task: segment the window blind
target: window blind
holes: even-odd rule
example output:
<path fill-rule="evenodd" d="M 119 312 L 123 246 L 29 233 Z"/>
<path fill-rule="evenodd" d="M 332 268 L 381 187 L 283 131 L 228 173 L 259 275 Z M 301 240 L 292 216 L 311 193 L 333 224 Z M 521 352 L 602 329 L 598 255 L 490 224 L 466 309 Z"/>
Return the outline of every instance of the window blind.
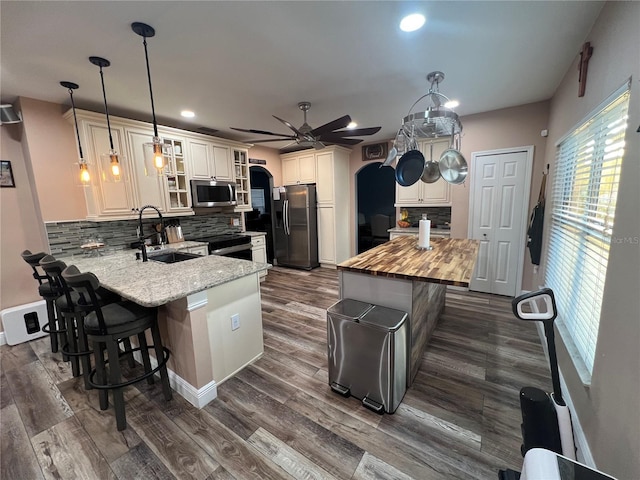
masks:
<path fill-rule="evenodd" d="M 554 290 L 560 320 L 568 330 L 578 351 L 591 374 L 593 367 L 612 230 L 614 224 L 620 169 L 624 152 L 629 92 L 628 88 L 565 138 L 557 147 L 553 187 L 550 195 L 552 204 L 545 273 L 545 284 Z"/>

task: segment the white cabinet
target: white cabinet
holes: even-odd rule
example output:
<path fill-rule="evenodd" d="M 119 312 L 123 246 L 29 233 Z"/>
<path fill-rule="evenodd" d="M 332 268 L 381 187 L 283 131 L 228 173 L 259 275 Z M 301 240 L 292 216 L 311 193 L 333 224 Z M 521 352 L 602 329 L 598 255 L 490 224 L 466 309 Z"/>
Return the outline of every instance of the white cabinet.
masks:
<path fill-rule="evenodd" d="M 396 184 L 396 201 L 395 206 L 400 207 L 448 206 L 451 206 L 451 200 L 450 191 L 451 185 L 441 178 L 436 182 L 429 184 L 420 180 L 411 186 L 405 187 Z M 438 161 L 442 152 L 448 148 L 448 141 L 433 141 L 433 157 L 434 161 Z M 430 150 L 431 141 L 423 141 L 419 143 L 419 148 L 428 162 L 431 157 Z"/>
<path fill-rule="evenodd" d="M 318 219 L 318 236 L 319 260 L 321 264 L 337 264 L 336 255 L 335 206 L 322 206 L 317 209 Z"/>
<path fill-rule="evenodd" d="M 232 172 L 230 156 L 228 147 L 217 145 L 211 142 L 190 139 L 189 144 L 190 172 L 191 178 L 198 179 L 209 179 L 213 178 L 219 180 L 232 181 Z"/>
<path fill-rule="evenodd" d="M 208 247 L 205 245 L 201 246 L 191 247 L 189 247 L 180 251 L 186 251 L 186 252 L 204 256 L 208 256 Z"/>
<path fill-rule="evenodd" d="M 136 209 L 144 205 L 154 205 L 164 213 L 174 215 L 192 215 L 189 178 L 216 178 L 232 182 L 236 180 L 230 150 L 242 152 L 241 163 L 244 167 L 241 181 L 245 202 L 242 208 L 250 209 L 250 183 L 248 172 L 247 150 L 244 144 L 224 139 L 209 140 L 208 136 L 164 126 L 157 131 L 167 146 L 173 147 L 169 156 L 170 174 L 161 176 L 147 175 L 146 152 L 145 144 L 152 143 L 153 127 L 147 123 L 111 116 L 111 130 L 115 150 L 119 153 L 123 179 L 118 182 L 109 182 L 109 162 L 101 162 L 101 155 L 108 154 L 110 149 L 106 117 L 101 114 L 76 109 L 81 140 L 92 178 L 90 187 L 84 189 L 87 208 L 87 218 L 93 220 L 130 219 L 138 216 Z M 73 114 L 70 109 L 63 117 L 73 124 Z"/>
<path fill-rule="evenodd" d="M 265 235 L 255 235 L 251 237 L 252 253 L 252 261 L 260 263 L 267 263 L 267 259 L 266 244 Z M 264 271 L 259 274 L 261 281 L 266 277 L 268 271 Z"/>
<path fill-rule="evenodd" d="M 304 152 L 298 152 L 281 156 L 282 164 L 283 185 L 288 185 L 316 183 L 316 158 L 314 153 Z"/>
<path fill-rule="evenodd" d="M 108 170 L 108 164 L 100 161 L 101 155 L 109 153 L 110 147 L 107 126 L 101 122 L 78 118 L 79 129 L 83 138 L 82 143 L 86 151 L 85 158 L 90 162 L 91 186 L 85 189 L 85 197 L 87 205 L 87 216 L 91 219 L 103 217 L 131 217 L 135 214 L 134 210 L 137 206 L 137 194 L 132 178 L 131 159 L 127 156 L 126 139 L 124 129 L 113 125 L 111 131 L 115 149 L 120 155 L 120 165 L 124 178 L 117 182 L 111 182 L 107 181 L 110 174 Z"/>
<path fill-rule="evenodd" d="M 166 208 L 169 213 L 176 213 L 191 212 L 190 185 L 188 179 L 185 156 L 186 144 L 185 139 L 173 137 L 173 138 L 165 136 L 163 139 L 164 143 L 168 146 L 171 153 L 167 158 L 169 165 L 169 174 L 163 177 L 164 185 L 166 189 Z"/>
<path fill-rule="evenodd" d="M 349 202 L 349 150 L 336 146 L 327 148 L 315 153 L 316 173 L 316 179 L 318 227 L 319 260 L 322 265 L 335 265 L 342 262 L 350 257 L 349 214 L 348 206 Z"/>
<path fill-rule="evenodd" d="M 390 231 L 390 240 L 392 240 L 395 238 L 403 236 L 413 236 L 417 237 L 418 235 L 418 233 L 412 232 L 403 233 L 397 232 L 392 231 L 391 233 Z"/>
<path fill-rule="evenodd" d="M 147 175 L 147 166 L 145 162 L 145 145 L 152 141 L 153 131 L 126 129 L 126 133 L 131 161 L 135 182 L 131 181 L 132 185 L 135 183 L 137 194 L 135 206 L 139 208 L 145 205 L 153 205 L 159 208 L 162 213 L 166 213 L 166 195 L 163 183 L 163 177 L 156 174 L 152 175 Z"/>
<path fill-rule="evenodd" d="M 251 193 L 250 176 L 248 160 L 248 150 L 233 149 L 233 160 L 234 174 L 236 186 L 236 194 L 237 204 L 236 211 L 252 211 L 251 198 Z"/>

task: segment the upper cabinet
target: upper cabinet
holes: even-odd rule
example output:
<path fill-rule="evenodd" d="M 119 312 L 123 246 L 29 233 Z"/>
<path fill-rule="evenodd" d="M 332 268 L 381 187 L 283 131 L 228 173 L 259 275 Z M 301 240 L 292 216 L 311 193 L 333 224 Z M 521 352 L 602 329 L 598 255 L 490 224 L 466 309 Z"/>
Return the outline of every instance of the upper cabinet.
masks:
<path fill-rule="evenodd" d="M 248 161 L 248 151 L 244 149 L 233 149 L 233 161 L 236 186 L 236 192 L 237 204 L 236 211 L 252 211 L 251 198 L 251 194 L 250 177 Z"/>
<path fill-rule="evenodd" d="M 396 201 L 395 206 L 400 207 L 448 206 L 451 206 L 451 185 L 441 178 L 437 181 L 430 184 L 420 180 L 407 188 L 396 184 Z M 428 162 L 432 157 L 437 163 L 442 152 L 448 148 L 448 141 L 433 141 L 433 156 L 431 156 L 431 141 L 423 141 L 419 142 L 419 148 Z"/>
<path fill-rule="evenodd" d="M 196 140 L 191 139 L 189 143 L 190 171 L 191 178 L 198 179 L 212 179 L 229 181 L 233 181 L 232 170 L 232 166 L 229 151 L 229 147 L 217 145 L 210 141 Z"/>
<path fill-rule="evenodd" d="M 190 178 L 212 178 L 233 182 L 237 181 L 231 151 L 242 152 L 244 174 L 240 179 L 243 204 L 238 210 L 251 209 L 250 198 L 250 187 L 245 144 L 168 127 L 160 127 L 158 132 L 167 147 L 169 167 L 168 174 L 159 176 L 153 171 L 148 173 L 145 158 L 147 149 L 144 145 L 152 142 L 154 128 L 148 123 L 115 117 L 111 117 L 111 129 L 114 147 L 120 155 L 120 164 L 123 174 L 120 182 L 109 181 L 109 164 L 101 161 L 101 156 L 108 153 L 110 148 L 106 117 L 102 114 L 76 110 L 82 145 L 86 153 L 85 158 L 89 163 L 92 179 L 90 187 L 85 188 L 88 218 L 94 220 L 135 218 L 138 214 L 137 209 L 145 205 L 155 205 L 163 214 L 180 215 L 192 215 L 190 185 Z M 68 121 L 73 122 L 72 112 L 68 111 L 64 116 Z"/>
<path fill-rule="evenodd" d="M 282 164 L 283 185 L 288 185 L 316 183 L 316 157 L 314 152 L 304 151 L 287 154 L 281 156 Z"/>

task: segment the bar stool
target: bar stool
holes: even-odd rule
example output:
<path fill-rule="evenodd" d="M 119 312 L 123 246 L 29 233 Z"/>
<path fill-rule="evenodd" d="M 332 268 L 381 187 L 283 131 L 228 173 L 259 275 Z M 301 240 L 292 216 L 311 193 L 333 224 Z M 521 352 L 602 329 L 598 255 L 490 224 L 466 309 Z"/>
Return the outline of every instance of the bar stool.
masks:
<path fill-rule="evenodd" d="M 90 374 L 89 382 L 92 387 L 99 389 L 100 409 L 105 410 L 108 406 L 108 390 L 112 391 L 118 431 L 126 429 L 126 421 L 123 388 L 146 379 L 149 383 L 153 383 L 153 375 L 159 371 L 164 396 L 167 401 L 173 397 L 169 383 L 166 364 L 170 356 L 170 351 L 162 345 L 157 319 L 157 308 L 147 308 L 130 301 L 125 301 L 101 306 L 96 291 L 100 285 L 96 276 L 90 272 L 80 273 L 76 266 L 71 265 L 62 272 L 62 276 L 68 285 L 81 294 L 78 307 L 84 311 L 84 330 L 88 337 L 92 341 L 96 367 Z M 118 344 L 120 340 L 134 335 L 138 336 L 139 348 L 125 350 L 124 354 L 140 351 L 144 367 L 144 374 L 127 381 L 122 381 L 119 359 L 120 354 Z M 154 348 L 158 365 L 152 370 L 148 350 Z M 145 334 L 147 329 L 151 330 L 153 345 L 147 345 Z M 104 357 L 105 348 L 108 354 L 108 361 Z M 106 368 L 108 362 L 108 380 Z"/>
<path fill-rule="evenodd" d="M 49 278 L 52 285 L 59 292 L 59 296 L 55 302 L 57 317 L 60 321 L 64 321 L 66 326 L 66 342 L 62 347 L 63 355 L 67 356 L 71 362 L 73 377 L 83 375 L 86 389 L 90 389 L 89 374 L 91 368 L 90 359 L 91 350 L 89 349 L 83 323 L 84 311 L 77 306 L 81 295 L 69 288 L 62 276 L 62 271 L 68 266 L 61 260 L 56 260 L 52 255 L 45 255 L 39 262 L 40 266 Z M 121 301 L 119 295 L 100 287 L 97 292 L 98 298 L 101 305 Z M 135 367 L 135 362 L 131 354 L 129 360 L 131 367 Z M 131 348 L 130 340 L 125 338 L 125 347 Z"/>
<path fill-rule="evenodd" d="M 30 265 L 33 271 L 33 276 L 38 282 L 38 293 L 42 296 L 46 303 L 48 322 L 42 326 L 42 331 L 49 334 L 51 345 L 51 351 L 54 353 L 58 352 L 59 344 L 64 342 L 66 330 L 62 319 L 57 317 L 55 303 L 55 301 L 61 294 L 49 277 L 45 274 L 41 274 L 38 270 L 40 260 L 47 255 L 45 252 L 33 253 L 29 250 L 24 250 L 21 254 L 22 258 Z"/>

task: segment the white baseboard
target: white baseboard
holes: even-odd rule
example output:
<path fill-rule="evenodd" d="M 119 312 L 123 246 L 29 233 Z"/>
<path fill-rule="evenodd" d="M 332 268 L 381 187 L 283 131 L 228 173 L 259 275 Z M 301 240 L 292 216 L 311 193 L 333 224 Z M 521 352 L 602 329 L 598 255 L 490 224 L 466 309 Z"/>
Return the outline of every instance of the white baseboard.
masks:
<path fill-rule="evenodd" d="M 197 408 L 201 409 L 217 397 L 217 385 L 215 381 L 211 382 L 199 389 L 193 386 L 170 369 L 167 368 L 170 386 L 186 400 Z M 138 351 L 134 353 L 134 358 L 138 363 L 142 364 L 142 354 Z M 155 357 L 150 356 L 150 361 L 152 368 L 156 368 L 158 363 Z"/>
<path fill-rule="evenodd" d="M 0 346 L 4 345 L 8 342 L 6 342 L 5 334 L 4 332 L 0 332 Z"/>
<path fill-rule="evenodd" d="M 570 412 L 573 431 L 574 442 L 577 450 L 576 457 L 577 461 L 595 469 L 597 468 L 583 429 L 581 426 L 578 415 L 575 411 L 569 390 L 563 376 L 562 372 L 558 366 L 563 397 L 568 407 Z M 547 362 L 549 361 L 546 339 L 544 332 L 544 325 L 540 322 L 536 322 L 537 329 Z"/>

